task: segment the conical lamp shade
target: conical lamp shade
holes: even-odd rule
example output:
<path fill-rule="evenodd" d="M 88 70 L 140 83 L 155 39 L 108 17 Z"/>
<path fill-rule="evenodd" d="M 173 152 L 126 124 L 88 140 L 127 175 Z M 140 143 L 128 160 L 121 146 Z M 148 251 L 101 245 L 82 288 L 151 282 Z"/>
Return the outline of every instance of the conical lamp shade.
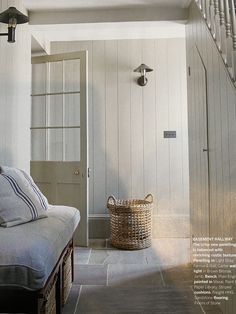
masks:
<path fill-rule="evenodd" d="M 25 15 L 19 11 L 14 7 L 10 7 L 10 8 L 6 10 L 0 14 L 0 22 L 8 24 L 11 17 L 12 18 L 16 18 L 17 22 L 17 24 L 21 24 L 26 23 L 29 21 L 29 18 Z"/>

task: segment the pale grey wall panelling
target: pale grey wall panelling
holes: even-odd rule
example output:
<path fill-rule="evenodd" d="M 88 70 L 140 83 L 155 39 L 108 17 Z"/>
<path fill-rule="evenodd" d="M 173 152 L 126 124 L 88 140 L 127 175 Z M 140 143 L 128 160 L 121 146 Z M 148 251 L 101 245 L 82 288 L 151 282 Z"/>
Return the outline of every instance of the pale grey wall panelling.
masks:
<path fill-rule="evenodd" d="M 144 129 L 143 112 L 144 108 L 143 99 L 143 88 L 137 84 L 137 79 L 139 76 L 136 72 L 132 72 L 143 62 L 142 55 L 142 40 L 131 40 L 130 43 L 130 54 L 131 86 L 131 122 L 130 120 L 131 126 L 131 186 L 131 193 L 132 197 L 139 197 L 145 194 L 144 189 L 144 161 L 143 163 L 144 157 L 143 151 L 144 143 Z"/>
<path fill-rule="evenodd" d="M 119 151 L 118 144 L 119 146 L 118 135 L 118 97 L 117 99 L 118 91 L 118 41 L 105 41 L 105 74 L 106 86 L 105 90 L 106 106 L 105 110 L 106 128 L 106 145 L 105 149 L 106 167 L 106 173 L 105 171 L 106 181 L 105 192 L 107 197 L 110 195 L 118 195 L 119 184 L 118 167 L 119 155 Z"/>
<path fill-rule="evenodd" d="M 158 39 L 156 40 L 129 40 L 56 43 L 52 43 L 52 53 L 88 49 L 89 53 L 89 144 L 91 174 L 90 181 L 90 215 L 107 214 L 106 201 L 108 195 L 113 194 L 118 197 L 142 198 L 151 191 L 157 201 L 154 211 L 157 224 L 163 223 L 174 228 L 168 228 L 170 236 L 176 236 L 175 225 L 182 223 L 183 229 L 179 232 L 179 236 L 189 237 L 189 227 L 187 223 L 189 215 L 188 190 L 188 147 L 187 120 L 185 39 Z M 140 87 L 136 81 L 139 75 L 132 71 L 143 62 L 155 70 L 148 74 L 148 83 L 146 87 Z M 177 139 L 163 139 L 163 130 L 177 130 Z M 163 227 L 155 233 L 158 237 L 166 234 Z"/>
<path fill-rule="evenodd" d="M 170 115 L 169 106 L 169 76 L 168 57 L 167 53 L 168 45 L 168 39 L 161 39 L 157 41 L 156 66 L 156 107 L 157 105 L 156 114 L 156 121 L 157 128 L 156 132 L 157 136 L 157 170 L 156 174 L 157 180 L 158 215 L 166 215 L 170 209 L 170 203 L 171 199 L 170 190 L 170 161 L 169 140 L 163 138 L 163 131 L 169 129 L 169 113 Z"/>
<path fill-rule="evenodd" d="M 226 192 L 227 199 L 230 203 L 229 212 L 224 212 L 224 220 L 227 220 L 227 225 L 225 222 L 225 232 L 227 235 L 230 231 L 230 236 L 236 237 L 236 215 L 235 211 L 236 205 L 236 147 L 235 143 L 236 133 L 236 121 L 235 123 L 236 115 L 235 109 L 236 103 L 236 99 L 235 92 L 232 88 L 231 82 L 227 82 L 228 107 L 229 134 L 228 140 L 229 150 L 230 179 L 229 186 L 230 184 L 230 190 Z M 228 199 L 230 196 L 230 200 Z"/>
<path fill-rule="evenodd" d="M 154 194 L 156 204 L 157 196 L 156 163 L 156 152 L 157 148 L 156 143 L 156 129 L 156 89 L 155 91 L 156 84 L 155 79 L 158 72 L 155 62 L 155 54 L 154 54 L 156 47 L 155 40 L 145 40 L 143 45 L 142 54 L 142 58 L 143 62 L 152 68 L 154 68 L 154 71 L 148 73 L 148 82 L 145 88 L 142 88 L 143 106 L 143 126 L 144 128 L 143 133 L 144 155 L 143 153 L 144 163 L 144 194 L 146 195 L 150 193 Z M 155 208 L 155 213 L 157 213 L 157 208 Z"/>
<path fill-rule="evenodd" d="M 118 145 L 119 149 L 118 154 L 119 159 L 118 164 L 118 179 L 119 177 L 118 196 L 121 198 L 131 198 L 131 132 L 131 128 L 130 124 L 131 114 L 131 103 L 130 90 L 131 74 L 132 70 L 130 67 L 130 57 L 129 40 L 118 41 L 118 96 L 117 94 L 118 102 Z"/>
<path fill-rule="evenodd" d="M 222 199 L 223 200 L 222 207 L 224 210 L 224 215 L 229 216 L 224 218 L 224 224 L 223 228 L 227 236 L 230 236 L 231 233 L 230 222 L 231 219 L 229 215 L 230 211 L 230 198 L 228 195 L 228 191 L 230 191 L 230 172 L 229 139 L 229 120 L 228 111 L 229 95 L 227 92 L 229 83 L 224 79 L 225 75 L 224 69 L 221 63 L 220 74 L 220 83 L 221 105 L 221 126 L 222 135 L 221 133 L 222 141 L 222 174 L 223 176 L 222 181 L 223 183 L 222 188 L 223 192 Z"/>
<path fill-rule="evenodd" d="M 183 52 L 185 45 L 184 40 L 173 39 L 169 44 L 168 49 L 168 58 L 169 80 L 169 127 L 174 130 L 177 130 L 177 139 L 169 140 L 170 150 L 170 186 L 171 200 L 170 209 L 172 215 L 176 214 L 185 215 L 189 213 L 189 209 L 186 205 L 188 204 L 188 199 L 184 199 L 184 193 L 189 187 L 185 185 L 189 182 L 184 178 L 183 173 L 185 167 L 183 163 L 186 159 L 187 151 L 185 148 L 185 158 L 183 155 L 183 142 L 187 137 L 186 128 L 183 135 L 183 126 L 187 126 L 185 120 L 187 108 L 186 105 L 186 98 L 182 84 L 184 84 L 186 76 L 185 68 L 186 68 L 185 54 Z M 187 177 L 189 173 L 185 173 L 185 177 Z M 185 124 L 183 125 L 183 120 Z"/>
<path fill-rule="evenodd" d="M 222 237 L 224 233 L 222 221 L 217 218 L 224 214 L 224 210 L 222 199 L 223 201 L 223 193 L 224 187 L 223 189 L 222 174 L 223 169 L 222 160 L 222 143 L 221 132 L 222 128 L 221 105 L 220 82 L 220 68 L 219 64 L 220 60 L 218 52 L 215 48 L 213 51 L 213 67 L 214 89 L 214 98 L 212 106 L 214 105 L 215 115 L 215 147 L 214 147 L 216 159 L 216 178 L 215 203 L 216 201 L 215 207 L 211 207 L 211 217 L 212 229 L 212 233 Z M 226 107 L 226 104 L 221 103 Z"/>
<path fill-rule="evenodd" d="M 0 160 L 1 164 L 5 164 L 22 168 L 29 172 L 30 154 L 30 109 L 31 75 L 31 64 L 30 60 L 31 56 L 31 41 L 28 24 L 18 25 L 16 32 L 16 42 L 10 45 L 7 41 L 7 37 L 0 37 L 0 44 L 1 55 L 0 62 L 0 132 L 1 136 L 0 141 Z M 21 1 L 12 1 L 0 0 L 0 10 L 2 11 L 6 10 L 9 6 L 15 6 L 22 12 L 26 13 Z M 0 32 L 7 32 L 7 24 L 0 23 Z"/>
<path fill-rule="evenodd" d="M 180 102 L 181 106 L 180 113 L 180 126 L 179 126 L 181 133 L 181 138 L 180 138 L 182 149 L 182 154 L 180 164 L 180 168 L 182 168 L 182 179 L 181 177 L 183 187 L 182 188 L 182 197 L 183 201 L 179 208 L 183 208 L 183 214 L 189 217 L 189 167 L 184 165 L 188 165 L 189 161 L 189 155 L 188 157 L 189 152 L 188 145 L 188 119 L 187 96 L 187 76 L 186 53 L 186 40 L 182 38 L 182 42 L 183 43 L 179 44 L 179 49 L 181 57 L 178 62 L 179 66 L 178 71 L 183 74 L 178 76 L 181 77 L 180 88 Z"/>
<path fill-rule="evenodd" d="M 94 195 L 95 209 L 97 214 L 104 213 L 106 206 L 105 207 L 106 201 L 105 189 L 106 187 L 106 171 L 105 173 L 106 165 L 106 155 L 105 151 L 106 147 L 106 107 L 106 96 L 105 89 L 106 85 L 105 66 L 105 45 L 104 41 L 97 41 L 93 43 L 93 78 L 92 85 L 93 99 L 94 115 L 93 119 L 94 131 L 93 135 L 94 143 L 94 158 L 93 156 L 94 163 L 93 168 L 94 176 L 94 180 L 93 184 L 90 180 L 90 184 L 94 185 Z"/>
<path fill-rule="evenodd" d="M 194 2 L 193 2 L 190 8 L 190 14 L 189 23 L 187 27 L 187 60 L 191 68 L 196 66 L 196 47 L 198 48 L 205 64 L 207 72 L 208 114 L 209 149 L 210 197 L 210 222 L 207 221 L 207 215 L 204 216 L 204 193 L 199 194 L 197 187 L 198 178 L 201 174 L 201 170 L 198 166 L 201 162 L 200 154 L 197 153 L 199 128 L 202 122 L 198 123 L 200 108 L 199 106 L 203 87 L 200 79 L 196 80 L 197 74 L 188 78 L 189 145 L 190 167 L 190 187 L 191 221 L 193 225 L 193 231 L 206 232 L 205 226 L 209 223 L 210 231 L 210 236 L 226 236 L 235 237 L 236 227 L 236 217 L 235 213 L 236 199 L 235 195 L 236 185 L 236 147 L 235 143 L 236 131 L 236 90 L 232 83 L 214 42 Z M 232 300 L 222 305 L 223 313 L 230 314 L 235 310 L 236 299 Z"/>

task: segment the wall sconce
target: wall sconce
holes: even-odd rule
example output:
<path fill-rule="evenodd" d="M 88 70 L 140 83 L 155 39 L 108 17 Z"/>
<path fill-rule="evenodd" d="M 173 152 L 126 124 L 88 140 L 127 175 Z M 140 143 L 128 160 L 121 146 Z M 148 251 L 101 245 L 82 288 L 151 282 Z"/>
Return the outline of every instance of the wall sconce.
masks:
<path fill-rule="evenodd" d="M 146 65 L 145 64 L 141 64 L 139 67 L 134 70 L 134 72 L 138 72 L 142 74 L 141 75 L 138 79 L 137 81 L 140 86 L 145 86 L 147 84 L 148 80 L 145 73 L 150 72 L 154 70 L 152 69 Z"/>
<path fill-rule="evenodd" d="M 8 36 L 8 42 L 10 43 L 14 43 L 15 41 L 15 33 L 16 25 L 19 24 L 27 23 L 29 20 L 29 18 L 25 15 L 19 11 L 14 7 L 9 7 L 9 8 L 0 14 L 0 22 L 8 24 L 8 33 L 0 33 L 0 36 Z"/>

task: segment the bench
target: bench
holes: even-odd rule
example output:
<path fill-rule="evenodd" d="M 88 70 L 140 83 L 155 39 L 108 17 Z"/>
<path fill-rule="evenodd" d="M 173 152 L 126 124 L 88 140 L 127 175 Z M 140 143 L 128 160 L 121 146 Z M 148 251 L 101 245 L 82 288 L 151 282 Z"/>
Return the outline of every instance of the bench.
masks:
<path fill-rule="evenodd" d="M 73 279 L 73 235 L 78 225 L 80 218 L 79 211 L 75 208 L 63 206 L 51 206 L 47 212 L 48 217 L 9 228 L 4 228 L 0 227 L 0 313 L 29 313 L 46 314 L 61 313 L 63 305 L 65 304 Z"/>

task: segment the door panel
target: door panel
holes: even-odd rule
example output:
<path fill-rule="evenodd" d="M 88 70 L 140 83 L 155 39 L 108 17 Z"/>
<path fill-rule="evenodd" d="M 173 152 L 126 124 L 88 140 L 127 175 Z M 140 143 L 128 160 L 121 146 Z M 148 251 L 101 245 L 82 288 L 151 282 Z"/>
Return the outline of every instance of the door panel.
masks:
<path fill-rule="evenodd" d="M 210 209 L 209 198 L 209 158 L 208 122 L 208 113 L 207 90 L 207 73 L 202 58 L 196 46 L 193 53 L 193 64 L 191 78 L 191 84 L 194 84 L 195 95 L 193 104 L 195 125 L 194 128 L 194 138 L 193 145 L 195 162 L 194 169 L 195 167 L 193 185 L 194 206 L 191 210 L 191 214 L 193 219 L 193 236 L 208 237 L 210 233 L 209 226 Z"/>
<path fill-rule="evenodd" d="M 38 186 L 47 197 L 51 204 L 72 206 L 78 208 L 81 214 L 81 221 L 75 236 L 76 244 L 83 246 L 88 246 L 88 178 L 87 174 L 88 164 L 87 131 L 87 52 L 77 52 L 75 53 L 63 54 L 41 57 L 32 58 L 32 71 L 33 75 L 32 90 L 32 115 L 31 138 L 32 149 L 31 174 Z"/>

